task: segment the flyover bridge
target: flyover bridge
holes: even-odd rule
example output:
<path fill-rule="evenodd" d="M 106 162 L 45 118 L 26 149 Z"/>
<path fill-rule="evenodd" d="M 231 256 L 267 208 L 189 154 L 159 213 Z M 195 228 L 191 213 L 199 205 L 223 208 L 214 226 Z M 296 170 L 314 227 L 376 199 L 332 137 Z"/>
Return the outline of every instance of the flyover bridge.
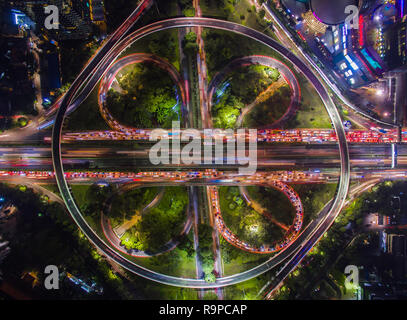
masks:
<path fill-rule="evenodd" d="M 335 130 L 331 129 L 296 129 L 286 130 L 265 129 L 257 131 L 257 142 L 264 142 L 289 143 L 337 143 L 338 139 Z M 124 131 L 114 131 L 112 130 L 65 133 L 63 136 L 63 142 L 68 142 L 85 140 L 89 141 L 130 140 L 150 140 L 153 129 L 133 129 Z M 363 143 L 384 144 L 407 143 L 407 128 L 402 130 L 400 138 L 397 129 L 387 130 L 348 130 L 345 132 L 348 143 Z M 219 129 L 205 129 L 196 131 L 199 132 L 201 139 L 221 139 L 224 135 L 226 140 L 235 138 L 239 134 L 234 131 L 233 136 L 225 130 Z M 163 132 L 159 138 L 166 139 L 179 139 L 185 130 L 181 129 L 180 130 Z M 48 136 L 44 141 L 49 141 L 52 139 Z"/>

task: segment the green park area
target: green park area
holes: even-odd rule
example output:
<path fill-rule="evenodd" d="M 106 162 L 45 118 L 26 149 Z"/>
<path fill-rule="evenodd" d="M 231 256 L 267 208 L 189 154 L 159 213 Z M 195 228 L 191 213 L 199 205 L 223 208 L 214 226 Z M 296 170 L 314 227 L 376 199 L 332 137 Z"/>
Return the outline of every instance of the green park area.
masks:
<path fill-rule="evenodd" d="M 179 237 L 176 236 L 174 239 L 180 242 L 179 243 L 176 248 L 165 253 L 147 258 L 136 258 L 127 256 L 130 260 L 152 270 L 173 276 L 188 278 L 195 278 L 196 276 L 195 253 L 193 245 L 193 232 L 191 231 L 187 236 Z"/>
<path fill-rule="evenodd" d="M 295 215 L 295 209 L 288 198 L 279 190 L 273 188 L 269 188 L 257 186 L 247 187 L 248 192 L 252 199 L 254 201 L 260 204 L 260 206 L 266 210 L 271 216 L 279 222 L 287 226 L 291 226 L 293 223 Z"/>
<path fill-rule="evenodd" d="M 304 211 L 304 221 L 303 225 L 306 224 L 317 216 L 317 215 L 330 200 L 334 197 L 337 187 L 337 183 L 331 183 L 327 184 L 295 184 L 291 185 L 298 194 L 302 202 L 303 207 Z"/>
<path fill-rule="evenodd" d="M 193 5 L 193 0 L 178 0 L 179 6 L 184 16 L 189 17 L 194 17 L 195 15 L 195 9 Z"/>
<path fill-rule="evenodd" d="M 291 100 L 291 90 L 288 84 L 285 84 L 275 89 L 271 92 L 266 92 L 266 99 L 259 102 L 245 117 L 243 122 L 243 126 L 249 128 L 262 127 L 266 127 L 272 124 L 283 116 L 287 110 L 290 104 Z"/>
<path fill-rule="evenodd" d="M 206 224 L 198 224 L 199 246 L 198 255 L 202 264 L 202 268 L 204 273 L 205 280 L 208 282 L 215 282 L 216 278 L 214 271 L 214 267 L 213 244 L 213 239 L 212 237 L 213 229 L 210 225 Z"/>
<path fill-rule="evenodd" d="M 250 207 L 248 205 L 244 198 L 240 193 L 238 187 L 219 187 L 220 206 L 225 224 L 239 239 L 253 246 L 259 247 L 266 244 L 270 245 L 277 241 L 281 240 L 284 235 L 283 230 L 274 224 L 266 217 Z"/>
<path fill-rule="evenodd" d="M 110 207 L 105 210 L 105 214 L 109 217 L 111 225 L 114 228 L 122 224 L 126 221 L 131 219 L 136 216 L 141 216 L 144 210 L 155 198 L 160 198 L 160 193 L 164 191 L 154 187 L 148 187 L 146 188 L 136 188 L 126 191 L 117 193 L 110 199 L 109 206 Z"/>
<path fill-rule="evenodd" d="M 109 130 L 109 126 L 105 121 L 100 113 L 98 102 L 98 87 L 96 87 L 79 107 L 73 112 L 67 116 L 64 125 L 64 130 L 75 132 L 90 130 Z"/>
<path fill-rule="evenodd" d="M 95 184 L 90 186 L 71 186 L 74 198 L 92 229 L 107 243 L 109 243 L 101 227 L 100 212 L 106 209 L 105 204 L 109 202 L 115 203 L 118 207 L 109 212 L 104 211 L 106 215 L 114 214 L 111 218 L 113 228 L 120 227 L 119 221 L 128 222 L 131 226 L 124 234 L 121 239 L 123 245 L 130 249 L 144 250 L 151 253 L 157 252 L 171 240 L 178 244 L 174 250 L 158 255 L 154 255 L 149 258 L 139 258 L 128 255 L 114 248 L 115 251 L 130 260 L 152 270 L 176 276 L 189 277 L 195 277 L 195 252 L 193 246 L 193 235 L 191 231 L 188 235 L 180 236 L 182 230 L 187 219 L 186 212 L 188 201 L 188 195 L 184 187 L 166 187 L 161 197 L 154 206 L 144 212 L 143 215 L 133 221 L 131 219 L 138 215 L 134 212 L 150 203 L 163 190 L 159 188 L 151 187 L 135 189 L 121 195 L 115 192 L 111 186 L 99 186 Z"/>
<path fill-rule="evenodd" d="M 134 43 L 124 51 L 122 53 L 119 58 L 132 54 L 137 53 L 147 53 L 155 55 L 169 62 L 178 70 L 180 69 L 179 52 L 179 45 L 178 30 L 176 29 L 169 30 L 159 31 L 142 38 Z"/>
<path fill-rule="evenodd" d="M 125 68 L 125 70 L 121 71 L 116 78 L 118 80 L 117 85 L 112 86 L 107 95 L 107 107 L 111 114 L 118 122 L 132 127 L 143 128 L 156 128 L 154 127 L 166 128 L 171 127 L 171 121 L 176 120 L 180 120 L 180 108 L 176 96 L 178 92 L 176 85 L 166 71 L 163 70 L 152 64 L 139 63 Z"/>
<path fill-rule="evenodd" d="M 180 243 L 178 248 L 169 252 L 148 258 L 137 258 L 126 255 L 129 259 L 157 271 L 178 273 L 180 269 L 188 273 L 193 269 L 193 259 L 194 255 L 193 246 L 190 236 L 179 237 L 186 221 L 186 210 L 188 202 L 188 197 L 184 187 L 166 187 L 160 196 L 160 188 L 144 188 L 134 189 L 123 194 L 117 193 L 112 197 L 109 211 L 104 213 L 112 220 L 112 226 L 114 230 L 122 230 L 122 244 L 128 249 L 134 249 L 151 253 L 159 253 L 167 243 L 172 240 Z M 101 188 L 96 186 L 88 191 L 88 203 L 81 208 L 89 215 L 102 209 L 100 203 L 105 203 L 111 192 L 107 187 Z M 141 214 L 136 212 L 151 203 L 158 196 L 157 202 Z M 99 225 L 96 229 L 100 235 L 104 237 L 103 233 L 100 229 L 100 217 L 96 214 L 92 220 L 99 219 Z"/>
<path fill-rule="evenodd" d="M 296 76 L 300 86 L 301 92 L 301 101 L 300 106 L 294 117 L 288 121 L 283 127 L 287 129 L 296 128 L 332 128 L 331 121 L 328 113 L 321 99 L 315 89 L 309 81 L 301 74 L 294 72 Z"/>
<path fill-rule="evenodd" d="M 228 242 L 220 235 L 220 244 L 222 259 L 224 267 L 224 276 L 227 276 L 246 271 L 253 268 L 269 259 L 271 255 L 269 254 L 259 254 L 247 252 L 237 248 Z"/>
<path fill-rule="evenodd" d="M 265 15 L 265 10 L 261 9 L 257 13 L 255 7 L 251 1 L 247 0 L 201 0 L 200 5 L 204 16 L 216 18 L 235 22 L 266 33 L 266 34 L 271 35 L 271 33 L 267 27 L 267 22 L 263 19 Z M 260 0 L 259 3 L 263 0 Z"/>
<path fill-rule="evenodd" d="M 265 55 L 285 62 L 285 59 L 280 54 L 264 45 L 242 35 L 232 33 L 232 32 L 209 29 L 203 29 L 203 37 L 205 45 L 205 49 L 207 60 L 208 74 L 209 82 L 216 73 L 221 71 L 228 63 L 237 58 L 253 55 Z"/>
<path fill-rule="evenodd" d="M 270 116 L 270 121 L 273 122 L 273 118 L 279 118 L 285 111 L 289 103 L 285 103 L 281 100 L 286 100 L 290 101 L 290 92 L 284 92 L 288 89 L 276 83 L 280 80 L 280 72 L 276 69 L 258 65 L 253 65 L 248 67 L 241 67 L 235 70 L 228 75 L 226 80 L 220 85 L 213 97 L 212 113 L 214 126 L 220 128 L 235 128 L 238 117 L 245 108 L 249 108 L 252 110 L 247 117 L 248 119 L 247 123 L 257 125 L 256 121 L 268 121 L 264 115 L 265 110 Z M 272 106 L 267 108 L 268 104 Z"/>
<path fill-rule="evenodd" d="M 282 129 L 301 128 L 331 128 L 331 121 L 323 103 L 312 84 L 301 74 L 295 71 L 292 64 L 274 50 L 267 47 L 246 37 L 228 32 L 208 29 L 204 29 L 205 52 L 207 57 L 208 75 L 209 81 L 229 63 L 238 58 L 253 55 L 265 55 L 279 60 L 287 65 L 294 73 L 298 81 L 301 92 L 301 99 L 299 108 L 293 117 L 282 124 Z M 266 126 L 278 119 L 284 114 L 291 100 L 291 92 L 288 85 L 282 85 L 272 91 L 273 95 L 265 95 L 266 99 L 261 99 L 259 104 L 246 115 L 243 124 L 247 127 L 253 127 Z M 231 74 L 218 89 L 225 92 L 220 98 L 214 96 L 212 114 L 214 118 L 214 125 L 221 127 L 233 127 L 242 109 L 249 104 L 254 102 L 254 99 L 248 102 L 243 101 L 230 93 L 234 89 L 231 82 L 228 86 L 226 81 L 234 81 L 238 84 L 239 78 Z M 262 78 L 260 70 L 257 70 L 257 79 L 261 82 L 256 85 L 256 70 L 249 67 L 242 70 L 241 77 L 248 82 L 243 83 L 244 92 L 250 92 L 247 99 L 257 93 L 256 89 L 262 86 Z M 239 91 L 240 87 L 236 86 L 235 91 Z M 275 78 L 272 73 L 270 79 Z M 260 69 L 260 65 L 254 67 Z"/>
<path fill-rule="evenodd" d="M 147 250 L 153 252 L 158 252 L 166 243 L 180 235 L 184 224 L 186 220 L 186 210 L 188 202 L 188 196 L 184 187 L 167 187 L 162 197 L 157 206 L 148 209 L 136 223 L 126 232 L 122 238 L 123 243 L 128 249 Z"/>

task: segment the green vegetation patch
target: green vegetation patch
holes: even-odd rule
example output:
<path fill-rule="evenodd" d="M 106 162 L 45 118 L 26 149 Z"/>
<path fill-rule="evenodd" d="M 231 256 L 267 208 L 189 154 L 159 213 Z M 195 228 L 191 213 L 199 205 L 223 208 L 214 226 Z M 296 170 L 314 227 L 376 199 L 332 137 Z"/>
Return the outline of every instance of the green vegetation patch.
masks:
<path fill-rule="evenodd" d="M 195 15 L 195 9 L 193 5 L 193 1 L 191 0 L 180 0 L 178 1 L 183 14 L 187 17 L 194 17 Z"/>
<path fill-rule="evenodd" d="M 248 206 L 242 195 L 240 193 L 238 187 L 220 187 L 219 189 L 220 205 L 223 218 L 227 227 L 240 239 L 251 245 L 259 247 L 265 244 L 271 244 L 281 239 L 284 234 L 282 229 L 271 222 L 264 216 Z"/>
<path fill-rule="evenodd" d="M 126 56 L 133 53 L 150 53 L 155 55 L 161 58 L 166 60 L 175 66 L 176 69 L 179 70 L 179 53 L 178 30 L 176 29 L 172 29 L 158 32 L 151 34 L 141 39 L 128 48 L 123 53 L 119 58 Z"/>
<path fill-rule="evenodd" d="M 280 72 L 276 69 L 258 65 L 252 65 L 248 67 L 241 67 L 232 72 L 228 77 L 220 86 L 213 98 L 214 102 L 212 109 L 213 119 L 215 127 L 224 128 L 234 128 L 238 117 L 245 106 L 255 103 L 256 99 L 263 93 L 275 82 L 280 78 Z M 273 93 L 270 97 L 263 102 L 259 102 L 258 108 L 268 109 L 268 113 L 273 113 L 274 106 L 274 102 L 279 102 L 279 98 L 285 95 L 290 99 L 290 93 L 282 92 L 278 91 Z M 262 114 L 262 118 L 262 122 L 267 121 Z M 285 102 L 285 107 L 288 107 Z M 270 108 L 265 107 L 270 105 Z"/>
<path fill-rule="evenodd" d="M 295 209 L 288 198 L 280 191 L 273 188 L 268 188 L 256 186 L 246 188 L 253 200 L 259 203 L 270 215 L 279 222 L 289 226 L 292 224 L 295 216 Z"/>
<path fill-rule="evenodd" d="M 176 88 L 174 83 L 168 73 L 160 68 L 152 64 L 141 63 L 130 67 L 129 71 L 117 77 L 120 88 L 110 89 L 107 96 L 107 106 L 114 118 L 121 123 L 130 126 L 139 128 L 170 127 L 172 120 L 178 120 L 180 116 L 180 108 L 175 97 Z"/>
<path fill-rule="evenodd" d="M 263 127 L 272 124 L 276 121 L 280 119 L 285 113 L 290 104 L 291 100 L 291 90 L 289 85 L 284 85 L 279 88 L 275 90 L 274 94 L 268 98 L 264 101 L 255 106 L 252 111 L 247 114 L 244 120 L 243 125 L 245 127 L 254 128 L 259 126 Z"/>
<path fill-rule="evenodd" d="M 126 192 L 122 194 L 120 193 L 114 195 L 111 201 L 110 210 L 105 213 L 109 218 L 113 228 L 127 220 L 131 219 L 135 214 L 141 214 L 141 210 L 143 210 L 146 206 L 152 202 L 154 198 L 158 196 L 159 189 L 156 187 L 151 187 L 149 188 L 136 188 Z"/>
<path fill-rule="evenodd" d="M 302 202 L 305 214 L 304 219 L 305 223 L 313 219 L 334 196 L 337 188 L 337 183 L 332 183 L 328 184 L 301 184 L 291 185 L 298 194 Z"/>
<path fill-rule="evenodd" d="M 327 111 L 321 99 L 315 89 L 309 81 L 301 74 L 294 72 L 298 80 L 301 90 L 301 103 L 299 108 L 295 116 L 285 124 L 284 128 L 322 128 L 332 128 L 331 120 Z"/>
<path fill-rule="evenodd" d="M 64 130 L 76 132 L 76 131 L 95 130 L 106 130 L 110 129 L 100 113 L 98 103 L 98 85 L 90 94 L 82 104 L 71 114 L 67 117 L 64 123 Z"/>
<path fill-rule="evenodd" d="M 210 225 L 204 224 L 198 224 L 199 244 L 199 249 L 198 254 L 202 263 L 202 267 L 204 274 L 205 280 L 208 282 L 213 282 L 217 279 L 214 273 L 214 268 L 213 245 L 213 240 L 212 235 L 213 229 Z"/>
<path fill-rule="evenodd" d="M 245 104 L 250 104 L 263 92 L 274 82 L 275 82 L 280 78 L 280 74 L 278 70 L 270 67 L 259 65 L 252 65 L 248 67 L 241 67 L 232 73 L 230 77 L 230 94 L 235 96 L 241 100 Z"/>
<path fill-rule="evenodd" d="M 97 220 L 100 216 L 100 214 L 104 208 L 107 200 L 112 193 L 114 189 L 109 185 L 105 186 L 101 186 L 94 184 L 90 186 L 72 186 L 72 191 L 76 202 L 83 213 L 87 216 L 93 217 Z"/>
<path fill-rule="evenodd" d="M 130 248 L 141 250 L 147 250 L 153 252 L 158 251 L 165 244 L 179 235 L 186 220 L 186 210 L 188 202 L 188 195 L 184 187 L 167 187 L 165 192 L 158 206 L 151 209 L 129 230 L 127 235 L 122 238 L 128 239 L 126 241 Z"/>
<path fill-rule="evenodd" d="M 265 11 L 262 9 L 257 13 L 255 7 L 251 1 L 245 0 L 200 0 L 200 6 L 202 10 L 204 16 L 218 18 L 231 21 L 242 24 L 255 29 L 266 33 L 272 36 L 272 32 L 268 31 L 267 24 L 263 19 L 265 15 Z M 261 4 L 261 0 L 257 2 Z"/>
<path fill-rule="evenodd" d="M 240 114 L 242 109 L 244 108 L 244 104 L 236 97 L 227 93 L 226 93 L 216 105 L 212 106 L 212 115 L 213 124 L 215 128 L 221 128 L 226 129 L 235 128 L 237 120 Z"/>
<path fill-rule="evenodd" d="M 203 35 L 205 44 L 205 52 L 206 52 L 209 80 L 216 73 L 222 70 L 228 63 L 237 58 L 252 55 L 266 55 L 274 58 L 278 60 L 285 61 L 285 59 L 279 53 L 272 49 L 247 37 L 229 32 L 209 29 L 204 29 Z"/>
<path fill-rule="evenodd" d="M 256 266 L 270 258 L 271 255 L 267 254 L 263 254 L 261 255 L 248 252 L 239 249 L 235 247 L 229 243 L 222 237 L 220 237 L 220 243 L 222 258 L 224 265 L 224 276 L 226 276 L 238 273 L 243 272 Z"/>

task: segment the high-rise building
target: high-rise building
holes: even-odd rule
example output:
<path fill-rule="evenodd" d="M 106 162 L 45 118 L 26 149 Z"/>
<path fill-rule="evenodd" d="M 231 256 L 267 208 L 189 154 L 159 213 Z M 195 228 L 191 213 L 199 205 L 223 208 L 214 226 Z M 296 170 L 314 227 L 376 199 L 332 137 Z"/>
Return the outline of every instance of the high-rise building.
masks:
<path fill-rule="evenodd" d="M 106 23 L 105 10 L 104 4 L 103 0 L 89 0 L 90 6 L 90 17 L 92 22 L 98 26 L 103 33 L 106 33 L 107 27 Z"/>
<path fill-rule="evenodd" d="M 386 28 L 384 36 L 385 44 L 385 54 L 384 58 L 390 70 L 399 69 L 405 69 L 407 65 L 407 54 L 406 56 L 407 46 L 406 40 L 407 34 L 407 15 L 403 19 L 403 20 L 390 26 Z"/>

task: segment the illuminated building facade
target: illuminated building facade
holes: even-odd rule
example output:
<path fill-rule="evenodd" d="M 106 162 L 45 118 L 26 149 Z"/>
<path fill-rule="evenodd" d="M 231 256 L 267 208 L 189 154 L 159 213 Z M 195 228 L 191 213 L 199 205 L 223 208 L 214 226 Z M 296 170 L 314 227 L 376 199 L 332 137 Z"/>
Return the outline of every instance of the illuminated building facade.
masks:
<path fill-rule="evenodd" d="M 19 9 L 26 13 L 36 24 L 37 31 L 43 33 L 47 33 L 49 37 L 57 40 L 76 39 L 85 39 L 92 33 L 92 25 L 90 17 L 90 5 L 89 0 L 59 0 L 37 1 L 30 0 L 28 1 L 16 1 L 10 2 L 11 6 Z M 59 11 L 59 28 L 49 30 L 45 28 L 44 22 L 47 16 L 44 11 L 44 7 L 50 5 L 54 5 L 58 7 Z"/>

